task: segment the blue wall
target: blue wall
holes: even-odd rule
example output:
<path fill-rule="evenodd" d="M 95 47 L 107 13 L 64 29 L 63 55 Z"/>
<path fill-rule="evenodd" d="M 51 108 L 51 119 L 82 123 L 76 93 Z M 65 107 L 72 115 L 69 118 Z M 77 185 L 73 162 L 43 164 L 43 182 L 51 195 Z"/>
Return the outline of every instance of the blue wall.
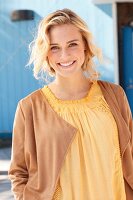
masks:
<path fill-rule="evenodd" d="M 109 3 L 108 5 L 96 6 L 89 1 L 85 0 L 79 0 L 77 5 L 77 0 L 65 1 L 59 0 L 45 1 L 37 0 L 39 1 L 29 0 L 25 0 L 21 1 L 15 0 L 1 0 L 0 15 L 0 77 L 0 132 L 11 132 L 12 128 L 14 115 L 16 108 L 17 102 L 26 95 L 42 86 L 42 84 L 34 79 L 32 73 L 31 69 L 28 69 L 24 66 L 27 64 L 29 56 L 28 50 L 28 46 L 32 39 L 38 23 L 41 18 L 45 16 L 49 13 L 58 9 L 65 8 L 69 8 L 73 10 L 79 14 L 87 23 L 89 27 L 94 34 L 95 42 L 98 46 L 102 48 L 104 57 L 104 63 L 99 66 L 98 69 L 101 73 L 101 78 L 107 80 L 114 81 L 114 64 L 113 49 L 114 51 L 113 42 L 113 36 L 112 13 L 112 7 Z M 10 13 L 16 9 L 30 9 L 35 11 L 35 20 L 18 22 L 12 22 L 10 18 Z"/>

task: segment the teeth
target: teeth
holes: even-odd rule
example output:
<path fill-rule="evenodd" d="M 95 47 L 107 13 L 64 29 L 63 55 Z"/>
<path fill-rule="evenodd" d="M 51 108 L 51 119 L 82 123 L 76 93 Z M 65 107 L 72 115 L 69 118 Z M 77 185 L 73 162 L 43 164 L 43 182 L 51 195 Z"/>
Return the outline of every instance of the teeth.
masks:
<path fill-rule="evenodd" d="M 60 63 L 60 65 L 66 67 L 72 64 L 73 64 L 74 61 L 67 63 Z"/>

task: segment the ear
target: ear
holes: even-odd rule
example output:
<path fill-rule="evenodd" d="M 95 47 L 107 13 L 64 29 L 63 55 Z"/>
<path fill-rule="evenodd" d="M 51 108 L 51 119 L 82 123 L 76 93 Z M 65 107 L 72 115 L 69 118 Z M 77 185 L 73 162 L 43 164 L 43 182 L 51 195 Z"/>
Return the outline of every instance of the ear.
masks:
<path fill-rule="evenodd" d="M 84 45 L 84 51 L 87 51 L 87 46 L 85 42 Z"/>
<path fill-rule="evenodd" d="M 85 39 L 84 40 L 84 51 L 88 50 L 87 49 L 87 45 Z"/>

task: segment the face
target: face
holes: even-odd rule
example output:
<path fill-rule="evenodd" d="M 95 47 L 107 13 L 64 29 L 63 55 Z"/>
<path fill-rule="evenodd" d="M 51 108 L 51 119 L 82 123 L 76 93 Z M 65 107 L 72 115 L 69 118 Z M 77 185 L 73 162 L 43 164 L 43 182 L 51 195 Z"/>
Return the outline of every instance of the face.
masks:
<path fill-rule="evenodd" d="M 48 60 L 51 67 L 55 70 L 56 76 L 61 76 L 66 77 L 75 75 L 76 73 L 79 74 L 83 73 L 82 68 L 81 68 L 84 62 L 85 58 L 85 45 L 81 34 L 78 29 L 78 28 L 71 24 L 66 24 L 62 25 L 58 25 L 51 28 L 49 32 L 50 45 L 50 49 L 48 53 Z"/>

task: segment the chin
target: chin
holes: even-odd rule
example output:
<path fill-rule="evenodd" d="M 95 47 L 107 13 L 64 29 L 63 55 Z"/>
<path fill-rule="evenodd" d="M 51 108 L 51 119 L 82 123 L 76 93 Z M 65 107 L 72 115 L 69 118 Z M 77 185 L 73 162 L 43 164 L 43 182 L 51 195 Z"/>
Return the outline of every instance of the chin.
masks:
<path fill-rule="evenodd" d="M 83 75 L 83 71 L 79 70 L 81 71 L 76 71 L 78 70 L 74 71 L 76 70 L 72 71 L 67 72 L 69 71 L 67 71 L 63 73 L 59 72 L 58 71 L 57 76 L 64 77 L 65 78 L 69 78 L 73 77 L 73 79 L 76 75 L 80 74 L 81 76 L 81 72 Z"/>

